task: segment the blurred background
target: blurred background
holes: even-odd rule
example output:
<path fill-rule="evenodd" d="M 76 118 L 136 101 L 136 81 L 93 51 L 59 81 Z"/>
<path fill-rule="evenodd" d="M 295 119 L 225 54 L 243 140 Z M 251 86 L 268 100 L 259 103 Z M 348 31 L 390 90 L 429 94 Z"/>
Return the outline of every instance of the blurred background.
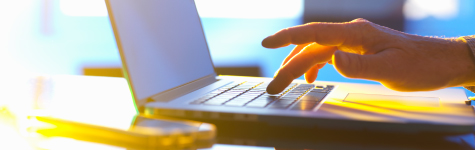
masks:
<path fill-rule="evenodd" d="M 322 0 L 195 0 L 202 22 L 213 60 L 218 74 L 272 77 L 274 73 L 279 67 L 282 61 L 293 47 L 291 46 L 278 49 L 266 49 L 261 46 L 261 40 L 281 29 L 309 22 L 322 21 L 337 22 L 348 21 L 358 18 L 364 18 L 373 22 L 401 31 L 426 36 L 453 37 L 475 34 L 475 1 L 468 0 Z M 26 0 L 24 1 L 0 1 L 0 66 L 5 74 L 58 74 L 112 76 L 121 76 L 121 62 L 103 0 Z M 318 80 L 366 83 L 377 84 L 371 81 L 348 79 L 338 74 L 332 65 L 327 65 L 320 71 Z"/>

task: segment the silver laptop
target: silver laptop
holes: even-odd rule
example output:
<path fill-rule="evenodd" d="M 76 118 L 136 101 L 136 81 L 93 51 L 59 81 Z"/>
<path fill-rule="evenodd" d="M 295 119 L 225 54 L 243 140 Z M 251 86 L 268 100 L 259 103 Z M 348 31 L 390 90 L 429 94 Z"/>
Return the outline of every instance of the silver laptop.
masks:
<path fill-rule="evenodd" d="M 475 116 L 473 108 L 464 104 L 467 99 L 463 90 L 454 88 L 428 92 L 412 92 L 408 93 L 392 91 L 380 85 L 344 83 L 317 81 L 312 84 L 308 84 L 300 80 L 296 80 L 281 93 L 274 95 L 267 94 L 265 90 L 271 78 L 228 76 L 217 76 L 214 70 L 206 40 L 198 14 L 193 0 L 106 0 L 108 11 L 122 61 L 125 76 L 133 95 L 137 110 L 144 115 L 169 116 L 196 120 L 217 121 L 229 121 L 262 122 L 272 126 L 289 126 L 327 128 L 340 128 L 362 130 L 377 130 L 401 132 L 442 132 L 457 133 L 474 131 L 475 123 Z"/>

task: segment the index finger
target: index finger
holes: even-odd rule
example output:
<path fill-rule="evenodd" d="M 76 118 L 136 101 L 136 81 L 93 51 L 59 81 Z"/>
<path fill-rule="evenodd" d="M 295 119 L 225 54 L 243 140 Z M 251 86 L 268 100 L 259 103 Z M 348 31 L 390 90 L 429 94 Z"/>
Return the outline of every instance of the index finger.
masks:
<path fill-rule="evenodd" d="M 283 29 L 279 31 L 273 35 L 269 36 L 262 41 L 262 46 L 269 48 L 277 48 L 287 46 L 291 44 L 299 44 L 310 43 L 315 42 L 321 45 L 328 46 L 340 46 L 344 44 L 344 42 L 350 39 L 360 40 L 362 35 L 367 34 L 368 30 L 364 28 L 371 24 L 367 20 L 361 19 L 356 19 L 350 22 L 340 23 L 316 22 Z"/>

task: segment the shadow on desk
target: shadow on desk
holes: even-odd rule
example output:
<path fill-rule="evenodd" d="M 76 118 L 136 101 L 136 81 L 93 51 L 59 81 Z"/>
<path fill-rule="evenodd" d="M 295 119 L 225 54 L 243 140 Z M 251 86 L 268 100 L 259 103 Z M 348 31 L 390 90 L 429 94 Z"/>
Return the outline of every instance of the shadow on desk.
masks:
<path fill-rule="evenodd" d="M 338 150 L 357 149 L 432 149 L 475 149 L 475 140 L 473 134 L 457 135 L 445 135 L 426 133 L 411 134 L 405 133 L 393 133 L 369 131 L 335 130 L 337 129 L 314 130 L 306 128 L 276 127 L 272 127 L 257 123 L 250 123 L 217 123 L 218 130 L 217 143 L 224 144 L 247 145 L 273 147 L 277 149 L 334 149 Z M 234 129 L 236 130 L 220 130 L 220 128 Z"/>

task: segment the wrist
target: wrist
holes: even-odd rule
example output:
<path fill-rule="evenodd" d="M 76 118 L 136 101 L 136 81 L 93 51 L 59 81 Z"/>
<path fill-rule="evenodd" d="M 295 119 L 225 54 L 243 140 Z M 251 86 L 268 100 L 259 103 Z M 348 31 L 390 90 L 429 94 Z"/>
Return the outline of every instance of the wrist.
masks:
<path fill-rule="evenodd" d="M 449 86 L 451 87 L 456 86 L 460 86 L 475 85 L 475 39 L 474 41 L 467 40 L 465 37 L 461 37 L 453 40 L 452 49 L 456 57 L 457 55 L 457 60 L 454 64 L 460 71 L 455 72 L 453 79 L 450 85 Z M 469 43 L 470 41 L 474 46 L 474 47 L 470 48 Z"/>

